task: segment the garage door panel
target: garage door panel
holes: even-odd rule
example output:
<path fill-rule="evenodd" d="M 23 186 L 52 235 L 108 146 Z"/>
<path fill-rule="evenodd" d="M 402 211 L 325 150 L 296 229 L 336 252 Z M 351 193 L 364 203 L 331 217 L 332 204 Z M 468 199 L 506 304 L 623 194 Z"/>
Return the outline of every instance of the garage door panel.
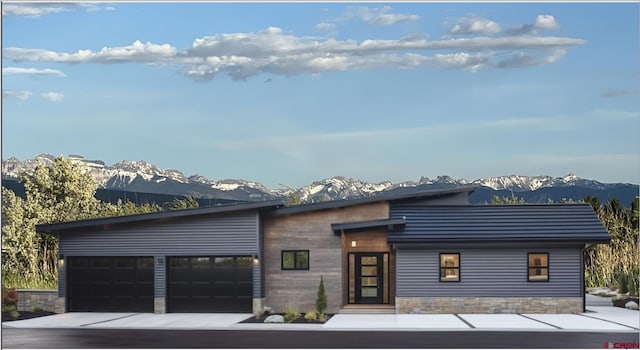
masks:
<path fill-rule="evenodd" d="M 134 312 L 153 312 L 153 268 L 149 269 L 149 262 L 153 263 L 153 258 L 149 257 L 69 257 L 68 280 L 67 290 L 69 311 Z"/>
<path fill-rule="evenodd" d="M 118 282 L 127 282 L 134 283 L 136 280 L 136 272 L 133 268 L 129 270 L 116 270 L 115 275 L 115 281 Z"/>
<path fill-rule="evenodd" d="M 249 256 L 201 256 L 197 257 L 168 257 L 167 276 L 168 308 L 169 312 L 251 312 L 252 306 L 252 268 L 253 258 Z"/>

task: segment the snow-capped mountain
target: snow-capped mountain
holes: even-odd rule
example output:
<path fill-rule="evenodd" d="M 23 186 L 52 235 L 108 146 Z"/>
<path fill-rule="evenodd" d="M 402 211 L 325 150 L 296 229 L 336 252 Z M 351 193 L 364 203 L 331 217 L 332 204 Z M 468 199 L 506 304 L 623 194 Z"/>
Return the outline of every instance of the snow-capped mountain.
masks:
<path fill-rule="evenodd" d="M 185 176 L 182 172 L 174 169 L 161 169 L 145 161 L 121 161 L 110 166 L 99 160 L 90 160 L 78 155 L 70 155 L 68 159 L 84 165 L 95 179 L 100 188 L 134 192 L 152 193 L 174 195 L 188 195 L 198 198 L 213 198 L 229 200 L 252 201 L 268 200 L 293 196 L 300 198 L 304 202 L 317 202 L 340 199 L 366 197 L 382 192 L 397 192 L 418 189 L 432 189 L 447 188 L 463 185 L 477 185 L 481 188 L 472 195 L 471 202 L 490 202 L 492 195 L 504 195 L 516 193 L 532 202 L 544 202 L 549 199 L 556 200 L 564 198 L 583 199 L 586 193 L 601 196 L 605 199 L 613 195 L 632 198 L 638 193 L 638 186 L 629 184 L 607 184 L 592 180 L 583 179 L 571 174 L 562 177 L 509 175 L 469 181 L 461 178 L 455 179 L 445 175 L 430 179 L 422 176 L 418 181 L 368 183 L 360 180 L 339 176 L 317 181 L 297 189 L 269 189 L 260 183 L 239 179 L 212 180 L 200 175 Z M 14 157 L 2 161 L 2 178 L 17 178 L 23 173 L 32 169 L 39 163 L 51 165 L 55 157 L 48 154 L 42 154 L 33 159 L 22 161 Z"/>

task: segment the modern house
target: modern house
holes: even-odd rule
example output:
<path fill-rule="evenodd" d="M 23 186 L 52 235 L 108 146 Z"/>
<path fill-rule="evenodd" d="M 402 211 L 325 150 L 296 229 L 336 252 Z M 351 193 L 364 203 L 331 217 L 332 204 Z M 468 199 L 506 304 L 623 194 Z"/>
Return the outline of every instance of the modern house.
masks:
<path fill-rule="evenodd" d="M 476 312 L 507 313 L 576 313 L 584 311 L 583 250 L 590 245 L 607 242 L 611 239 L 588 204 L 518 205 L 469 205 L 468 197 L 477 187 L 459 187 L 453 189 L 412 192 L 358 199 L 289 206 L 280 201 L 250 203 L 39 225 L 37 232 L 56 235 L 60 238 L 59 311 L 184 312 L 259 312 L 268 308 L 280 313 L 289 305 L 297 306 L 300 311 L 313 310 L 319 281 L 323 278 L 328 298 L 328 312 L 335 313 L 344 308 L 368 306 L 385 307 L 399 313 L 472 313 Z"/>

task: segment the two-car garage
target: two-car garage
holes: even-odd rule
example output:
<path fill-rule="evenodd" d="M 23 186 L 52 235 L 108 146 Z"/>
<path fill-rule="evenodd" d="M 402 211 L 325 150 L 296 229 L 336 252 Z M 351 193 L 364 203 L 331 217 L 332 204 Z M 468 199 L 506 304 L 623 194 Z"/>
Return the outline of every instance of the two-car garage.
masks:
<path fill-rule="evenodd" d="M 280 201 L 247 203 L 141 214 L 119 217 L 100 218 L 36 226 L 39 233 L 56 235 L 59 239 L 58 301 L 61 311 L 95 312 L 152 312 L 156 313 L 213 312 L 251 312 L 259 308 L 264 296 L 264 280 L 260 257 L 263 249 L 262 212 L 283 205 Z"/>
<path fill-rule="evenodd" d="M 167 312 L 252 312 L 253 285 L 252 284 L 253 260 L 252 256 L 203 256 L 193 257 L 167 257 Z M 68 311 L 133 312 L 154 312 L 154 257 L 68 257 L 68 298 L 67 303 Z"/>

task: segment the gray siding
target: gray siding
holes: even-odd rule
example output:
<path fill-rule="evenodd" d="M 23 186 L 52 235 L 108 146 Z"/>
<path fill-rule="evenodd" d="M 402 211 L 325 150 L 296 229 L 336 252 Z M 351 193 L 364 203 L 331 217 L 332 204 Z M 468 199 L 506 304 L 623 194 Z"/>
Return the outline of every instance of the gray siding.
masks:
<path fill-rule="evenodd" d="M 183 218 L 163 221 L 161 220 L 116 226 L 106 230 L 86 229 L 81 232 L 67 232 L 61 236 L 60 251 L 65 257 L 78 256 L 151 256 L 163 258 L 164 263 L 155 265 L 155 297 L 165 297 L 166 266 L 167 256 L 228 255 L 253 255 L 258 253 L 259 215 L 257 211 L 248 211 L 208 216 Z M 260 286 L 254 284 L 254 295 L 261 295 Z M 64 295 L 64 275 L 59 286 L 61 295 Z M 254 269 L 254 281 L 260 278 L 260 269 Z"/>
<path fill-rule="evenodd" d="M 397 271 L 397 297 L 403 297 L 517 297 L 548 296 L 581 297 L 581 248 L 563 249 L 538 249 L 533 247 L 529 249 L 425 249 L 415 250 L 398 248 L 396 257 Z M 549 282 L 527 282 L 527 252 L 549 252 Z M 460 282 L 439 282 L 439 253 L 460 253 Z"/>
<path fill-rule="evenodd" d="M 167 261 L 166 257 L 162 256 L 154 256 L 154 297 L 158 298 L 166 296 L 166 267 Z M 160 264 L 158 259 L 162 259 Z"/>

